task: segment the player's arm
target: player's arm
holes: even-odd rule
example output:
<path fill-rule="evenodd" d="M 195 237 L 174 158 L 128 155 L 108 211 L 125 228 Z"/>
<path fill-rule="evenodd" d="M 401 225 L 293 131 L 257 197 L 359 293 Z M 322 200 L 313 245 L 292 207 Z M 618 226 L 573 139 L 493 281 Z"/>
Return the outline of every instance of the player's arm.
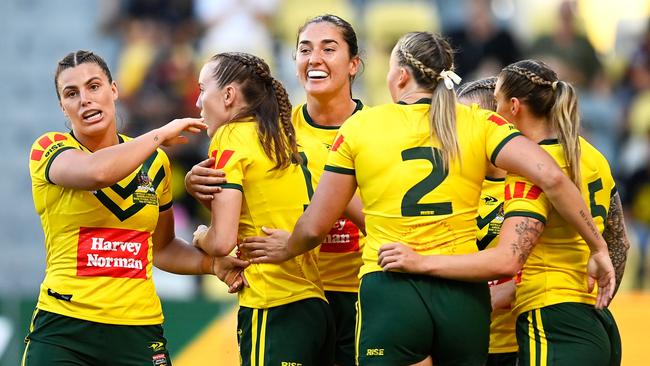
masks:
<path fill-rule="evenodd" d="M 622 205 L 618 191 L 610 198 L 610 204 L 603 234 L 604 239 L 607 243 L 611 260 L 614 267 L 616 278 L 616 283 L 615 294 L 619 287 L 625 270 L 627 255 L 630 245 L 626 230 Z"/>
<path fill-rule="evenodd" d="M 214 194 L 221 192 L 221 187 L 217 185 L 228 182 L 226 181 L 225 174 L 221 169 L 214 169 L 215 158 L 210 158 L 200 162 L 193 166 L 191 170 L 187 172 L 184 181 L 186 191 L 206 208 L 211 210 L 211 205 Z"/>
<path fill-rule="evenodd" d="M 493 310 L 500 309 L 510 309 L 515 299 L 516 287 L 515 282 L 511 279 L 506 282 L 500 283 L 490 286 L 490 290 L 491 304 Z"/>
<path fill-rule="evenodd" d="M 239 289 L 244 284 L 244 279 L 240 274 L 249 263 L 236 258 L 228 256 L 220 257 L 210 256 L 198 248 L 194 247 L 175 235 L 173 209 L 170 208 L 160 213 L 156 229 L 153 235 L 153 264 L 157 267 L 168 272 L 179 274 L 214 274 L 228 285 L 231 291 Z"/>
<path fill-rule="evenodd" d="M 384 244 L 379 248 L 378 264 L 386 271 L 396 270 L 411 273 L 428 275 L 456 280 L 481 282 L 514 276 L 522 267 L 536 243 L 544 228 L 544 223 L 534 218 L 521 216 L 512 216 L 505 219 L 502 225 L 497 246 L 476 253 L 460 255 L 420 255 L 407 246 L 399 243 Z"/>
<path fill-rule="evenodd" d="M 174 120 L 164 126 L 146 133 L 132 140 L 98 150 L 90 154 L 77 149 L 69 149 L 62 152 L 51 162 L 48 173 L 48 178 L 51 182 L 64 187 L 85 190 L 95 190 L 107 187 L 119 181 L 129 175 L 141 164 L 161 145 L 171 145 L 187 142 L 187 138 L 181 135 L 183 131 L 197 133 L 206 128 L 201 119 L 187 118 Z"/>
<path fill-rule="evenodd" d="M 366 234 L 365 225 L 365 216 L 363 212 L 363 205 L 359 196 L 355 194 L 350 201 L 346 207 L 344 212 L 344 216 L 357 226 L 361 232 L 365 235 Z"/>
<path fill-rule="evenodd" d="M 211 204 L 211 225 L 205 230 L 195 233 L 194 243 L 208 254 L 216 256 L 225 256 L 231 253 L 237 244 L 239 221 L 243 196 L 242 190 L 234 189 L 224 189 L 221 193 L 214 195 Z"/>

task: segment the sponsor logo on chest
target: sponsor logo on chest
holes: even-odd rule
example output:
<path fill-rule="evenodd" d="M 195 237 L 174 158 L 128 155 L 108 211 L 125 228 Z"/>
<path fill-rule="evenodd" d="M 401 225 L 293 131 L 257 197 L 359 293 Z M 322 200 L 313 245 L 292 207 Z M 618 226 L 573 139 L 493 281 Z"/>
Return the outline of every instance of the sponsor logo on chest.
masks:
<path fill-rule="evenodd" d="M 79 238 L 77 252 L 77 276 L 97 276 L 123 278 L 146 278 L 146 269 L 148 262 L 149 240 L 150 233 L 134 230 L 107 228 L 92 228 L 82 227 L 79 231 Z"/>

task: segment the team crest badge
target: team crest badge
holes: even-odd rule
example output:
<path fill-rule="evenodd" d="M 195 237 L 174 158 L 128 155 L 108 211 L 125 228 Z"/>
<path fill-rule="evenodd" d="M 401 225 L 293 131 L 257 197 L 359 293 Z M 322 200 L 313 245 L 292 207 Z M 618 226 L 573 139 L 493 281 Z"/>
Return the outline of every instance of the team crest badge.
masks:
<path fill-rule="evenodd" d="M 158 200 L 151 180 L 145 172 L 141 170 L 138 174 L 137 179 L 138 186 L 136 190 L 133 195 L 133 199 L 134 203 L 137 203 L 153 205 L 158 205 Z"/>

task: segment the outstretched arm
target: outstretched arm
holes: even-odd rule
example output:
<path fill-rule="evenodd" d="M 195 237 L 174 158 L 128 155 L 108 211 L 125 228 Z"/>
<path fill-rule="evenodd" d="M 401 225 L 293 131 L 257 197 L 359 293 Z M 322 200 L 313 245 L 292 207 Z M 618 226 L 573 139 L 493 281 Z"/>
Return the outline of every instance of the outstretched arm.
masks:
<path fill-rule="evenodd" d="M 183 131 L 197 133 L 206 128 L 201 119 L 191 118 L 173 120 L 164 126 L 144 134 L 130 141 L 101 149 L 90 154 L 76 149 L 65 150 L 51 162 L 48 177 L 53 183 L 64 187 L 85 190 L 95 190 L 107 187 L 119 181 L 129 175 L 141 164 L 161 145 L 172 145 L 187 142 L 187 137 L 180 135 Z"/>
<path fill-rule="evenodd" d="M 630 244 L 627 235 L 624 218 L 623 211 L 619 194 L 617 193 L 612 196 L 603 234 L 604 239 L 607 243 L 611 260 L 614 267 L 616 279 L 616 283 L 615 294 L 618 290 L 624 273 L 627 257 L 627 253 L 630 247 Z"/>
<path fill-rule="evenodd" d="M 293 232 L 288 240 L 287 252 L 288 258 L 294 257 L 310 250 L 319 245 L 330 230 L 337 219 L 342 216 L 344 211 L 351 199 L 357 187 L 356 179 L 354 175 L 343 174 L 325 171 L 320 180 L 316 190 L 308 207 L 296 224 Z"/>
<path fill-rule="evenodd" d="M 465 281 L 476 281 L 480 282 L 500 279 L 506 277 L 513 277 L 522 267 L 537 241 L 543 230 L 544 225 L 541 221 L 527 217 L 513 216 L 505 219 L 501 228 L 498 246 L 475 253 L 462 255 L 420 255 L 416 253 L 409 247 L 397 243 L 385 244 L 379 250 L 378 264 L 385 270 L 394 270 Z"/>

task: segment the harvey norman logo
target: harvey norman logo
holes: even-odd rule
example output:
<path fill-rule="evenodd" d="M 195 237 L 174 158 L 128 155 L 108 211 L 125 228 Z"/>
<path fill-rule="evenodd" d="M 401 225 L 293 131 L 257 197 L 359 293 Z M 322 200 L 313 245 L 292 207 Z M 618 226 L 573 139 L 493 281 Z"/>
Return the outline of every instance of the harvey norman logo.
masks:
<path fill-rule="evenodd" d="M 148 263 L 149 233 L 135 230 L 104 228 L 91 228 L 81 227 L 79 233 L 79 238 L 77 256 L 77 276 L 97 276 L 127 278 L 146 278 L 146 268 Z"/>

